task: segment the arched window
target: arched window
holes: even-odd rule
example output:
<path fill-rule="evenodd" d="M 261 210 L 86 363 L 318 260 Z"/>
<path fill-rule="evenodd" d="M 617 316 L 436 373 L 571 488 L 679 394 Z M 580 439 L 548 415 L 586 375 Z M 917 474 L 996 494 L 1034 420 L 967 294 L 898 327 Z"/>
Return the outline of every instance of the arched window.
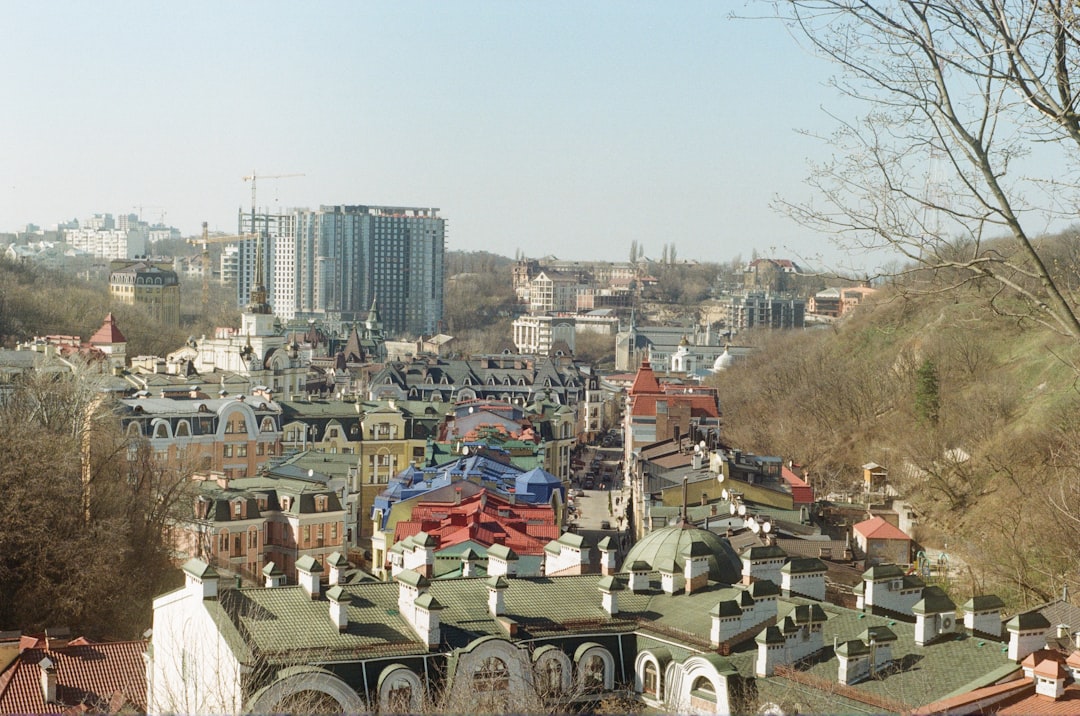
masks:
<path fill-rule="evenodd" d="M 154 438 L 168 438 L 168 431 L 167 424 L 163 422 L 159 422 L 155 427 L 154 432 Z"/>
<path fill-rule="evenodd" d="M 182 420 L 177 424 L 176 429 L 176 437 L 189 437 L 191 433 L 188 421 Z"/>
<path fill-rule="evenodd" d="M 605 664 L 603 659 L 600 655 L 594 654 L 586 658 L 583 667 L 583 684 L 586 691 L 599 691 L 603 690 L 605 682 Z"/>
<path fill-rule="evenodd" d="M 473 675 L 473 687 L 475 691 L 480 692 L 502 691 L 507 689 L 509 685 L 509 674 L 506 663 L 502 659 L 492 656 L 483 660 Z"/>
<path fill-rule="evenodd" d="M 260 430 L 262 432 L 274 432 L 276 428 L 273 418 L 269 417 L 264 417 L 261 423 Z"/>
<path fill-rule="evenodd" d="M 656 663 L 650 660 L 646 664 L 644 668 L 643 679 L 643 693 L 654 697 L 658 696 L 659 680 L 659 675 Z"/>
<path fill-rule="evenodd" d="M 697 696 L 714 700 L 716 696 L 715 689 L 711 680 L 705 676 L 699 676 L 693 683 L 691 691 Z"/>
<path fill-rule="evenodd" d="M 537 682 L 544 694 L 555 695 L 562 693 L 563 687 L 563 666 L 556 658 L 548 658 L 542 662 L 539 670 Z"/>
<path fill-rule="evenodd" d="M 393 713 L 405 714 L 412 712 L 412 686 L 407 680 L 399 680 L 392 684 L 389 689 L 387 700 L 388 712 Z"/>
<path fill-rule="evenodd" d="M 133 420 L 128 426 L 126 432 L 129 437 L 140 437 L 142 433 L 141 427 L 139 423 Z"/>

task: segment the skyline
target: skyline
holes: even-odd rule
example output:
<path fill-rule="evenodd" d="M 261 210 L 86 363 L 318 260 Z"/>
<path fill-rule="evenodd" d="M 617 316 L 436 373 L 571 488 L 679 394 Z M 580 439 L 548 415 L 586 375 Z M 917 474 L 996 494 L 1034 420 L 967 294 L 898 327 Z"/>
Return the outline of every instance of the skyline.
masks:
<path fill-rule="evenodd" d="M 802 50 L 778 21 L 731 19 L 730 12 L 758 14 L 769 9 L 759 3 L 575 3 L 516 4 L 331 3 L 309 8 L 282 3 L 156 6 L 119 2 L 105 6 L 8 4 L 0 14 L 12 29 L 0 53 L 10 66 L 32 69 L 7 79 L 6 93 L 20 109 L 0 115 L 0 130 L 14 138 L 0 156 L 7 182 L 0 193 L 0 231 L 86 218 L 95 212 L 141 213 L 193 235 L 206 220 L 212 230 L 235 233 L 237 209 L 250 210 L 251 187 L 244 175 L 301 174 L 305 176 L 258 182 L 260 211 L 352 204 L 438 207 L 448 223 L 447 249 L 580 259 L 624 260 L 635 240 L 649 257 L 659 258 L 664 244 L 674 244 L 680 258 L 725 262 L 758 254 L 833 265 L 851 262 L 822 237 L 770 209 L 772 196 L 807 199 L 808 160 L 828 156 L 829 146 L 801 132 L 828 133 L 839 98 L 825 83 L 833 68 Z"/>

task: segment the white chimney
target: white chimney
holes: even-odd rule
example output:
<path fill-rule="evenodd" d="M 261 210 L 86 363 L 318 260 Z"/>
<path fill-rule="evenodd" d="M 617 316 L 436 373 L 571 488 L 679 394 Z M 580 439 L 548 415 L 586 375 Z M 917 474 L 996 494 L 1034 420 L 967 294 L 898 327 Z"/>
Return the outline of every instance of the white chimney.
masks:
<path fill-rule="evenodd" d="M 504 576 L 493 576 L 484 581 L 488 591 L 489 597 L 488 601 L 489 611 L 492 616 L 502 616 L 505 612 L 505 603 L 504 592 L 508 588 L 509 584 Z"/>
<path fill-rule="evenodd" d="M 219 575 L 210 565 L 194 557 L 184 564 L 183 571 L 185 573 L 186 587 L 191 594 L 200 600 L 217 599 Z"/>
<path fill-rule="evenodd" d="M 41 670 L 41 681 L 43 698 L 45 703 L 52 704 L 57 703 L 57 679 L 56 668 L 52 660 L 46 656 L 38 664 Z"/>
<path fill-rule="evenodd" d="M 334 586 L 344 584 L 345 578 L 345 572 L 349 565 L 347 558 L 339 552 L 335 551 L 327 557 L 327 565 L 329 568 L 329 586 Z"/>
<path fill-rule="evenodd" d="M 351 600 L 344 592 L 343 588 L 339 585 L 336 585 L 327 590 L 326 596 L 329 601 L 329 613 L 331 621 L 337 628 L 339 632 L 346 632 L 348 627 L 347 608 Z"/>
<path fill-rule="evenodd" d="M 298 581 L 304 590 L 311 599 L 317 599 L 320 594 L 320 575 L 323 570 L 322 566 L 318 560 L 308 554 L 296 560 L 296 568 L 298 575 Z"/>
<path fill-rule="evenodd" d="M 262 573 L 265 579 L 265 588 L 276 588 L 285 586 L 286 582 L 286 575 L 275 562 L 271 561 L 263 568 Z"/>

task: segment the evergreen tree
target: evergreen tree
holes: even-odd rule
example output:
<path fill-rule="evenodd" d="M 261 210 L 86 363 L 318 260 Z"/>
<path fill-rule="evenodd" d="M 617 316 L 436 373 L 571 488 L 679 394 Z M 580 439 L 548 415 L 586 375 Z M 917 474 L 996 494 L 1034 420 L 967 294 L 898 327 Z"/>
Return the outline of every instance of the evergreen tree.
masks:
<path fill-rule="evenodd" d="M 919 420 L 934 426 L 939 423 L 940 404 L 940 394 L 938 372 L 935 364 L 931 359 L 927 358 L 916 372 L 915 410 Z"/>

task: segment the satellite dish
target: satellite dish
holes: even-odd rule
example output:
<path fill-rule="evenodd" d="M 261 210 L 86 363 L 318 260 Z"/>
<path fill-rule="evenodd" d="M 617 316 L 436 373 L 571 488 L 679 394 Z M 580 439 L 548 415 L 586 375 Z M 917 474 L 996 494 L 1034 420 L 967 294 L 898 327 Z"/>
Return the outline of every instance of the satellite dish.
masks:
<path fill-rule="evenodd" d="M 761 528 L 763 532 L 767 534 L 771 532 L 772 529 L 771 522 L 767 521 L 762 524 Z"/>
<path fill-rule="evenodd" d="M 747 511 L 745 505 L 740 504 L 738 507 L 738 514 L 741 516 L 745 516 Z"/>
<path fill-rule="evenodd" d="M 761 531 L 762 527 L 754 520 L 750 520 L 750 527 L 751 531 L 757 534 Z"/>
<path fill-rule="evenodd" d="M 718 476 L 718 482 L 722 483 L 723 482 L 725 481 L 725 477 L 721 472 Z"/>
<path fill-rule="evenodd" d="M 695 453 L 699 453 L 702 451 L 702 447 L 699 445 L 695 445 L 694 447 L 694 451 Z"/>
<path fill-rule="evenodd" d="M 308 477 L 313 477 L 314 472 L 313 469 L 309 469 L 307 473 Z"/>
<path fill-rule="evenodd" d="M 727 500 L 729 499 L 729 494 L 725 487 L 722 491 L 722 499 L 726 501 Z"/>
<path fill-rule="evenodd" d="M 729 510 L 731 515 L 735 515 L 737 510 L 736 506 L 732 503 L 733 504 L 729 504 Z"/>
<path fill-rule="evenodd" d="M 467 456 L 469 453 L 469 448 L 467 445 L 463 445 L 461 449 L 461 454 Z"/>
<path fill-rule="evenodd" d="M 703 451 L 706 447 L 706 442 L 703 440 L 699 442 L 699 446 Z"/>

